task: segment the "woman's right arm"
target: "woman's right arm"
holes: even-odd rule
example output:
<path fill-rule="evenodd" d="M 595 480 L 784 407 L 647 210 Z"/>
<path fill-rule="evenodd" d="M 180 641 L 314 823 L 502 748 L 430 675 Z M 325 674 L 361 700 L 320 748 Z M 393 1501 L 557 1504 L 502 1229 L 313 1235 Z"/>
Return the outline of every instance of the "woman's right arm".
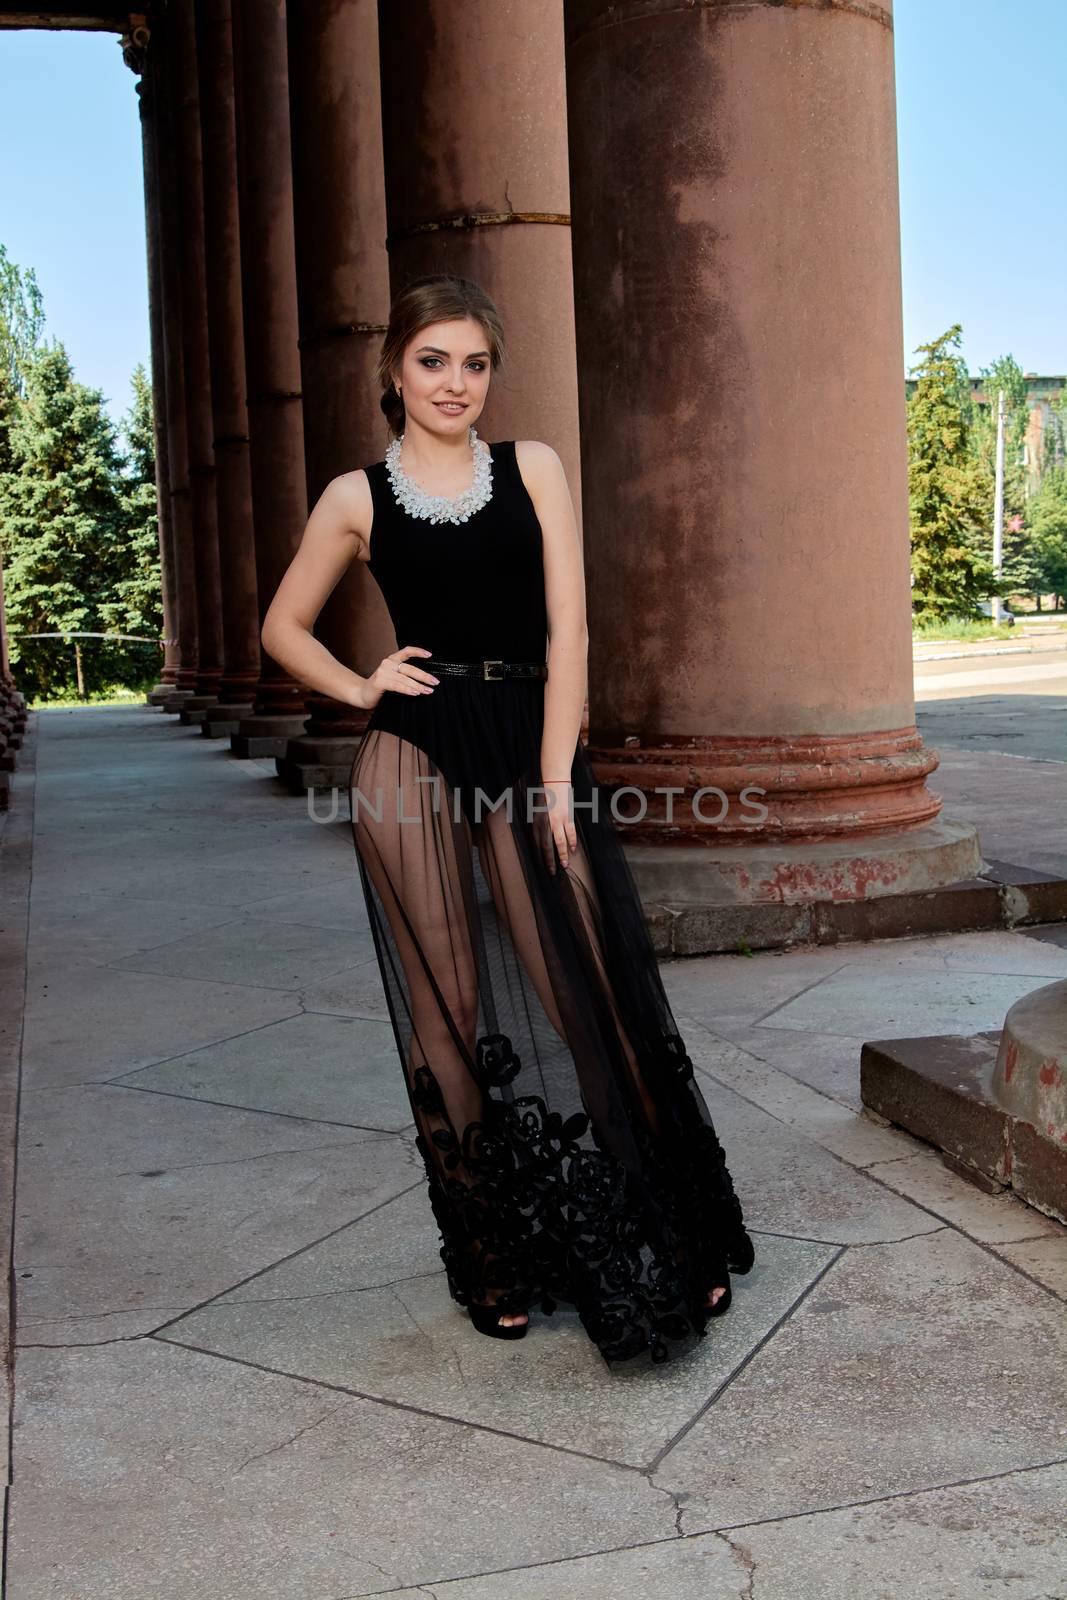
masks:
<path fill-rule="evenodd" d="M 361 470 L 330 480 L 311 513 L 299 547 L 268 608 L 261 630 L 262 648 L 300 683 L 340 702 L 372 710 L 387 689 L 413 694 L 422 693 L 436 680 L 407 660 L 408 655 L 431 655 L 430 651 L 408 646 L 388 657 L 366 678 L 344 666 L 311 632 L 324 604 L 368 537 L 373 517 L 373 503 L 366 473 Z"/>

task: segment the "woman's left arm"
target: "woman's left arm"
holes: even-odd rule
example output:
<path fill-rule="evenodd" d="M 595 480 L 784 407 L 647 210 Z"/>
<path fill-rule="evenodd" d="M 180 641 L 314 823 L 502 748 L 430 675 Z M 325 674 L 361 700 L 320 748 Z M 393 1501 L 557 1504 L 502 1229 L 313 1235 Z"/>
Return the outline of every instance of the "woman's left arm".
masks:
<path fill-rule="evenodd" d="M 588 639 L 583 555 L 573 503 L 563 465 L 554 448 L 540 441 L 519 441 L 515 449 L 521 472 L 540 522 L 543 536 L 543 560 L 549 640 L 541 757 L 542 780 L 549 795 L 551 831 L 564 866 L 576 844 L 569 780 L 587 692 L 587 661 Z"/>

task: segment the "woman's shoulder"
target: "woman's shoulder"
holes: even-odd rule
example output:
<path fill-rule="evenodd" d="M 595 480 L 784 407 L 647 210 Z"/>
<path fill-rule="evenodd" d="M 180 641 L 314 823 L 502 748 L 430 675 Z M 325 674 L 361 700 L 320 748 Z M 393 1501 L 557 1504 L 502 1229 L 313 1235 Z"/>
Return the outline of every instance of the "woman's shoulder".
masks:
<path fill-rule="evenodd" d="M 542 441 L 533 439 L 510 440 L 524 478 L 528 483 L 532 479 L 538 480 L 547 475 L 562 469 L 562 463 L 555 449 L 550 445 Z"/>
<path fill-rule="evenodd" d="M 384 475 L 386 464 L 384 460 L 371 463 L 339 473 L 328 486 L 333 493 L 349 501 L 355 500 L 365 505 L 370 505 L 374 497 L 374 491 L 378 478 Z"/>
<path fill-rule="evenodd" d="M 375 463 L 341 472 L 331 480 L 327 487 L 332 493 L 347 498 L 353 495 L 364 500 L 369 493 L 377 464 Z"/>
<path fill-rule="evenodd" d="M 361 548 L 367 543 L 375 512 L 375 495 L 372 488 L 373 471 L 372 467 L 352 469 L 338 474 L 328 482 L 323 491 L 319 505 L 332 514 L 334 521 L 348 532 L 355 535 Z"/>
<path fill-rule="evenodd" d="M 557 453 L 552 446 L 540 440 L 524 439 L 509 441 L 513 446 L 517 456 L 524 461 L 528 460 L 533 464 L 548 462 L 553 458 L 559 460 Z"/>

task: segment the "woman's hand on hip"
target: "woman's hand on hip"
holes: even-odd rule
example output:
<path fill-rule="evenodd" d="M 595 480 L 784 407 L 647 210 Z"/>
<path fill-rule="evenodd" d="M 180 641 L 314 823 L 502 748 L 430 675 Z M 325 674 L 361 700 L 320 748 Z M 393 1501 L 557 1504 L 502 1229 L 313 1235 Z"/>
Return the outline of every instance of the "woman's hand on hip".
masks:
<path fill-rule="evenodd" d="M 359 699 L 363 709 L 371 710 L 376 706 L 385 692 L 390 691 L 410 695 L 431 693 L 440 680 L 416 665 L 408 658 L 417 656 L 432 657 L 432 651 L 416 646 L 406 646 L 383 658 L 378 667 L 365 679 Z"/>

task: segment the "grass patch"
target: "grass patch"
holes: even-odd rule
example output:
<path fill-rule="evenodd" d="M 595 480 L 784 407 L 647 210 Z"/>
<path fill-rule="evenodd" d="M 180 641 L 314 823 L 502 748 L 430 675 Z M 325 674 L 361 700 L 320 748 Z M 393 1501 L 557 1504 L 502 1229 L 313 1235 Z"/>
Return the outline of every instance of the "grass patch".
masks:
<path fill-rule="evenodd" d="M 913 629 L 913 639 L 918 642 L 949 641 L 969 641 L 996 639 L 1008 639 L 1018 636 L 1018 622 L 1015 627 L 1005 623 L 995 624 L 989 620 L 978 621 L 967 619 L 949 619 L 941 622 L 916 625 Z"/>
<path fill-rule="evenodd" d="M 46 699 L 40 697 L 27 700 L 27 709 L 33 711 L 60 709 L 64 710 L 136 704 L 144 706 L 147 694 L 157 680 L 153 679 L 140 688 L 118 685 L 96 691 L 82 698 L 73 692 L 56 694 Z"/>

